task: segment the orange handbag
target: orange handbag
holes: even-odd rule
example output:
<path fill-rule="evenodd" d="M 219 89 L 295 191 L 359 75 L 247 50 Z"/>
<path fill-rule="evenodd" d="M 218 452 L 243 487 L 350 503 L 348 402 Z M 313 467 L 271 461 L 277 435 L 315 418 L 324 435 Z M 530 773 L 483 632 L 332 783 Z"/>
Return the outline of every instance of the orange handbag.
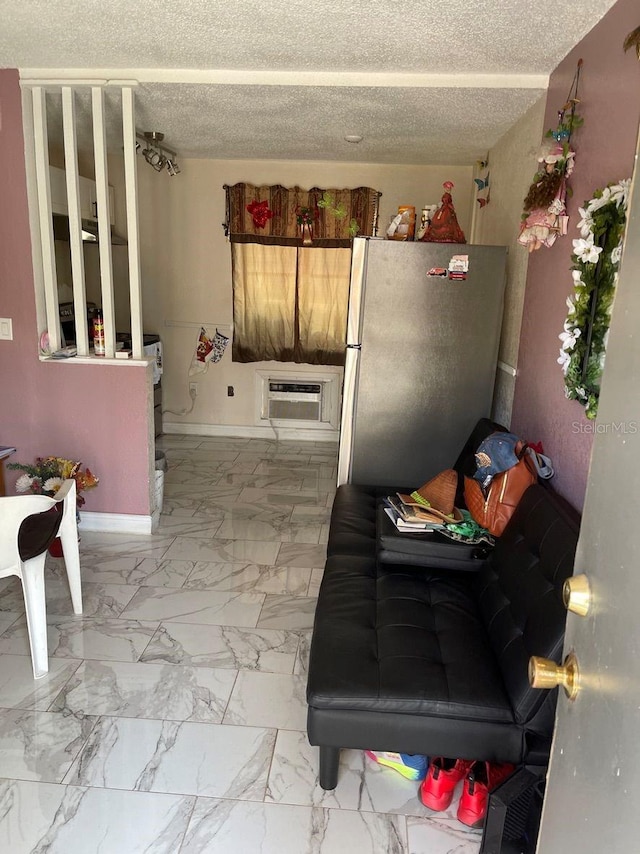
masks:
<path fill-rule="evenodd" d="M 508 470 L 497 475 L 492 479 L 487 496 L 484 494 L 480 485 L 475 479 L 465 476 L 464 496 L 467 507 L 475 521 L 495 536 L 500 536 L 505 528 L 526 489 L 537 481 L 537 473 L 528 453 L 525 452 L 517 464 Z"/>

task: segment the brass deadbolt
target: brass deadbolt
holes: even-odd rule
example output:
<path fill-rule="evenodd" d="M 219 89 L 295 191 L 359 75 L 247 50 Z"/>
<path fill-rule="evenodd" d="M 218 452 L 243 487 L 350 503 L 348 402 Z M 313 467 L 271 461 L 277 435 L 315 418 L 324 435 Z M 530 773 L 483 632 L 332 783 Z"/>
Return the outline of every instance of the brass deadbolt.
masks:
<path fill-rule="evenodd" d="M 568 610 L 581 616 L 585 616 L 589 611 L 591 603 L 591 591 L 589 581 L 586 575 L 582 574 L 567 578 L 563 586 L 563 601 L 565 606 Z"/>
<path fill-rule="evenodd" d="M 530 658 L 528 671 L 529 675 L 529 681 L 532 687 L 542 689 L 549 689 L 561 685 L 564 689 L 567 696 L 570 700 L 574 700 L 578 693 L 580 686 L 580 675 L 577 658 L 572 651 L 566 658 L 562 667 L 551 660 L 536 656 Z"/>

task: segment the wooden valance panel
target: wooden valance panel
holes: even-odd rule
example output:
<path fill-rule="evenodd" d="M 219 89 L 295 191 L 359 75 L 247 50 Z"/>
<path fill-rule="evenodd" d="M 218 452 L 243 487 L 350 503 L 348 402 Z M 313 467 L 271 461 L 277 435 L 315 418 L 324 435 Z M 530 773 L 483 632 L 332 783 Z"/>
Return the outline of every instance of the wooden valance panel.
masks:
<path fill-rule="evenodd" d="M 314 187 L 307 191 L 298 187 L 286 188 L 280 185 L 266 186 L 256 186 L 246 183 L 239 183 L 232 186 L 225 185 L 226 197 L 226 216 L 225 231 L 232 242 L 248 242 L 285 245 L 300 245 L 301 236 L 297 218 L 301 209 L 307 209 L 313 212 L 313 247 L 349 247 L 353 235 L 349 231 L 352 219 L 358 224 L 357 236 L 373 236 L 376 232 L 380 192 L 367 187 L 351 189 L 326 189 Z M 251 212 L 247 208 L 254 202 L 267 202 L 266 209 L 273 214 L 261 225 L 256 224 Z M 318 205 L 325 194 L 329 194 L 334 208 L 340 207 L 347 213 L 342 217 L 338 217 L 329 210 Z"/>

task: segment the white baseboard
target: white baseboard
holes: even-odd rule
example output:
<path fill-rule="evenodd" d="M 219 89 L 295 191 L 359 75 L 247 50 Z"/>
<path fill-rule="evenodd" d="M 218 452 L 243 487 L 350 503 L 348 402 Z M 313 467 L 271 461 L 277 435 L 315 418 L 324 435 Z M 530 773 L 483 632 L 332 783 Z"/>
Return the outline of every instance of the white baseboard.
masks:
<path fill-rule="evenodd" d="M 150 534 L 152 530 L 152 516 L 146 515 L 121 514 L 115 513 L 103 513 L 82 511 L 79 527 L 79 531 L 140 534 Z"/>
<path fill-rule="evenodd" d="M 306 429 L 302 428 L 261 426 L 219 425 L 170 422 L 163 421 L 163 432 L 167 434 L 179 434 L 212 437 L 253 438 L 284 440 L 325 442 L 329 441 L 337 443 L 339 439 L 339 431 L 331 428 Z"/>

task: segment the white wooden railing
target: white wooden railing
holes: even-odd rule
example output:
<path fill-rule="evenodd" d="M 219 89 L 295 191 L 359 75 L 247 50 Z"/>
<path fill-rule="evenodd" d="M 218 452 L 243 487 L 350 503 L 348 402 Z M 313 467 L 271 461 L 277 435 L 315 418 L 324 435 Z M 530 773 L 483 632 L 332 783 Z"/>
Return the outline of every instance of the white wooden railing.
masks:
<path fill-rule="evenodd" d="M 40 259 L 41 281 L 44 303 L 39 332 L 48 331 L 50 350 L 55 351 L 61 347 L 61 339 L 51 197 L 47 116 L 47 91 L 61 91 L 64 148 L 77 354 L 79 358 L 90 357 L 89 332 L 87 326 L 86 289 L 83 254 L 77 136 L 76 93 L 80 88 L 91 91 L 92 125 L 99 245 L 101 299 L 104 322 L 105 359 L 95 359 L 96 363 L 114 358 L 116 347 L 113 270 L 111 248 L 109 201 L 109 187 L 104 98 L 105 82 L 84 81 L 77 83 L 29 79 L 22 82 L 23 88 L 31 93 L 31 121 L 25 120 L 26 153 L 32 160 L 37 199 L 37 232 L 31 227 L 36 251 Z M 110 91 L 119 90 L 121 97 L 123 131 L 132 350 L 133 360 L 143 359 L 142 313 L 136 158 L 135 94 L 133 85 L 110 86 Z"/>

